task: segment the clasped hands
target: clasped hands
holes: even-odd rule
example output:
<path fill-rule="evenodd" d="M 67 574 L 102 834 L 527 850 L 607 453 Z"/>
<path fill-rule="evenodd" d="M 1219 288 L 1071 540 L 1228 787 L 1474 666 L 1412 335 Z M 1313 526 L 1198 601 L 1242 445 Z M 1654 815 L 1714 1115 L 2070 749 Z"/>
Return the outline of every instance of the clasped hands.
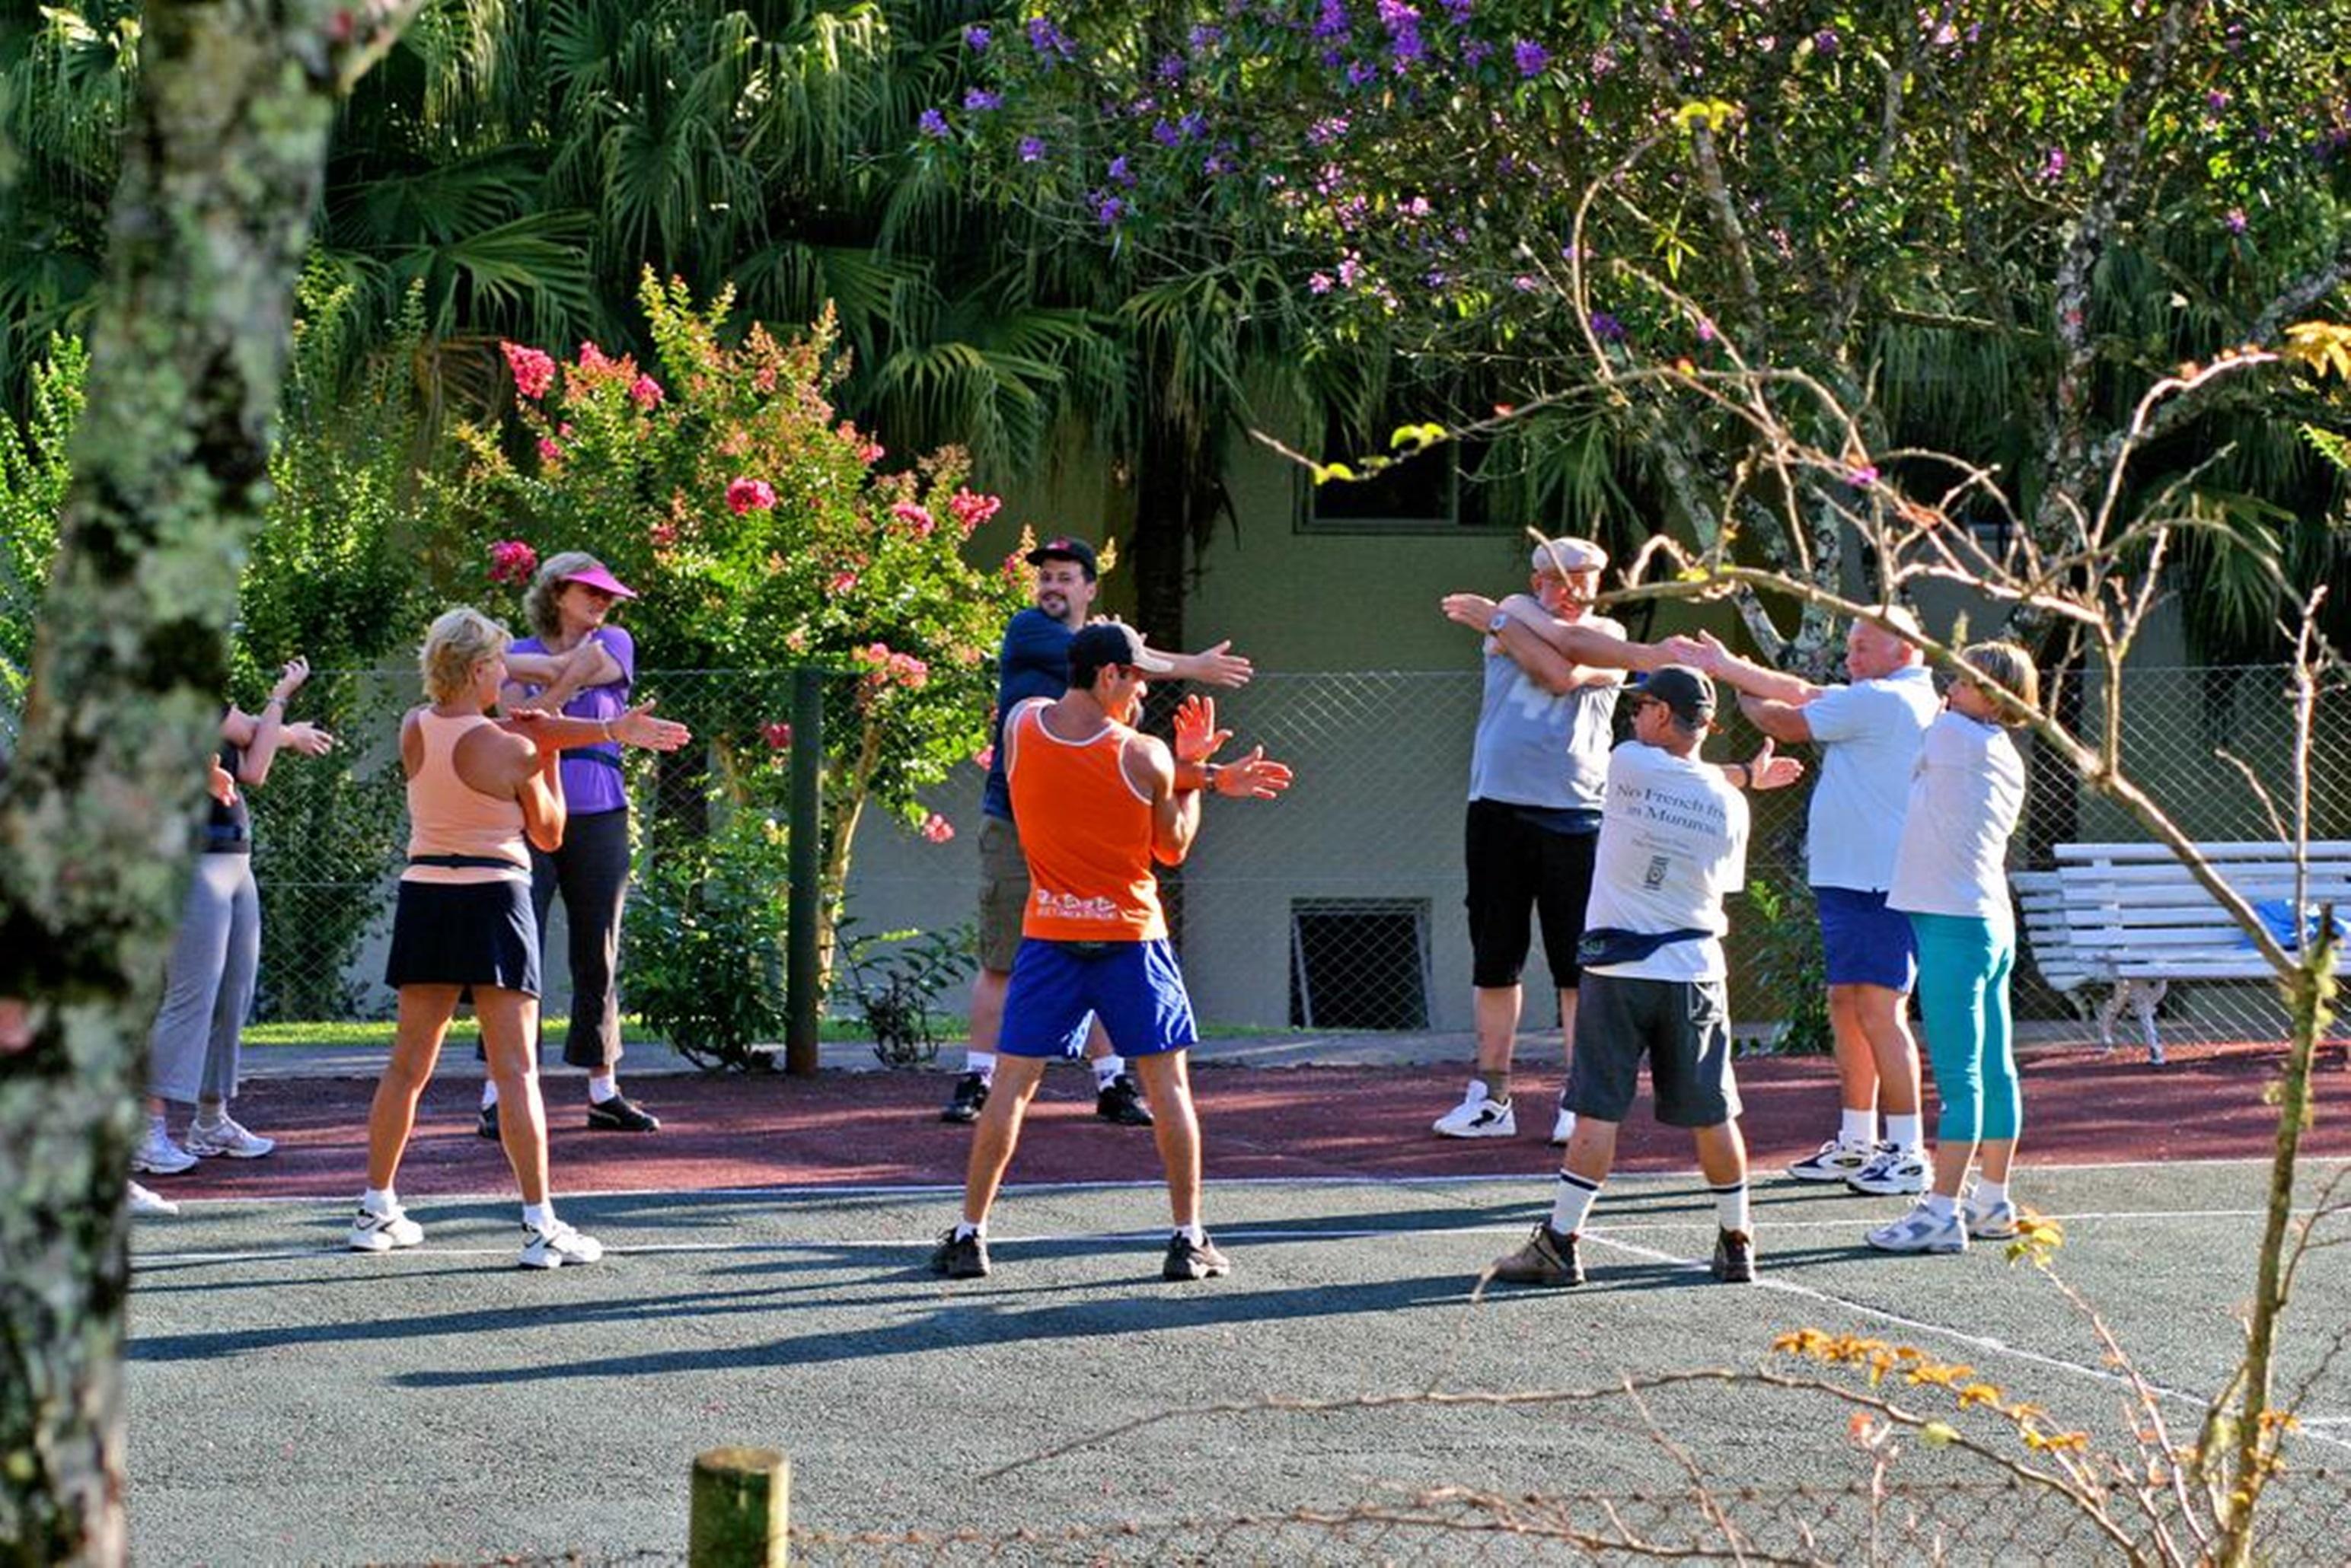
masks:
<path fill-rule="evenodd" d="M 1186 695 L 1174 714 L 1174 754 L 1177 763 L 1205 765 L 1230 738 L 1230 731 L 1217 728 L 1214 699 L 1195 694 Z M 1210 776 L 1214 789 L 1227 797 L 1270 799 L 1280 794 L 1293 780 L 1290 767 L 1266 758 L 1261 745 L 1238 761 L 1222 764 Z"/>

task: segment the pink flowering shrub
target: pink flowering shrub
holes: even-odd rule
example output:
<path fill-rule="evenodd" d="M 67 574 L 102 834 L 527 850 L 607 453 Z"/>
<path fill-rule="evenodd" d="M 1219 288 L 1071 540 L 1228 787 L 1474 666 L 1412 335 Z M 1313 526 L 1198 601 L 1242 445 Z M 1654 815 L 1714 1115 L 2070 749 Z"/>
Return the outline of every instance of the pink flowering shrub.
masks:
<path fill-rule="evenodd" d="M 987 744 L 991 685 L 985 663 L 1008 618 L 1026 602 L 1026 576 L 965 561 L 960 547 L 1002 504 L 969 488 L 965 455 L 948 448 L 888 470 L 883 443 L 841 416 L 830 395 L 838 356 L 830 317 L 789 343 L 756 325 L 739 338 L 724 328 L 733 304 L 726 296 L 697 304 L 684 285 L 647 277 L 641 291 L 654 363 L 585 342 L 567 361 L 522 344 L 501 345 L 517 389 L 520 448 L 506 429 L 461 427 L 465 465 L 453 499 L 478 539 L 521 550 L 590 549 L 641 594 L 623 612 L 638 646 L 643 689 L 711 747 L 710 791 L 728 800 L 727 823 L 785 821 L 793 727 L 739 680 L 664 689 L 660 670 L 743 671 L 772 691 L 789 691 L 789 670 L 811 664 L 838 673 L 825 695 L 822 949 L 829 956 L 858 826 L 871 803 L 939 842 L 954 831 L 921 798 Z M 782 832 L 728 826 L 728 855 L 784 865 Z M 525 583 L 532 568 L 491 556 L 507 584 Z M 657 819 L 648 828 L 656 840 L 682 830 Z"/>
<path fill-rule="evenodd" d="M 490 566 L 488 575 L 493 583 L 519 587 L 527 587 L 538 569 L 538 558 L 532 547 L 519 540 L 507 539 L 495 542 L 489 548 Z"/>

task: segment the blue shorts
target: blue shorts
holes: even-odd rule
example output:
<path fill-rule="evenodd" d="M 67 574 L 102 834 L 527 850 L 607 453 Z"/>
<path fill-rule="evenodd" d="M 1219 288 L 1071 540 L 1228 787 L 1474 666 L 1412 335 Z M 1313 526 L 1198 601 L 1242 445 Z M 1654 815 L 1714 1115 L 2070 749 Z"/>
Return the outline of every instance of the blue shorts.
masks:
<path fill-rule="evenodd" d="M 1185 1049 L 1197 1042 L 1197 1032 L 1192 1008 L 1172 950 L 1165 939 L 1087 944 L 1023 938 L 1016 954 L 1007 993 L 998 1049 L 1000 1054 L 1035 1059 L 1077 1054 L 1083 1049 L 1089 1013 L 1099 1017 L 1116 1052 L 1132 1057 Z"/>
<path fill-rule="evenodd" d="M 1912 990 L 1917 977 L 1916 940 L 1907 915 L 1886 908 L 1886 894 L 1826 886 L 1813 887 L 1825 957 L 1825 978 L 1829 985 L 1868 984 L 1904 993 Z"/>

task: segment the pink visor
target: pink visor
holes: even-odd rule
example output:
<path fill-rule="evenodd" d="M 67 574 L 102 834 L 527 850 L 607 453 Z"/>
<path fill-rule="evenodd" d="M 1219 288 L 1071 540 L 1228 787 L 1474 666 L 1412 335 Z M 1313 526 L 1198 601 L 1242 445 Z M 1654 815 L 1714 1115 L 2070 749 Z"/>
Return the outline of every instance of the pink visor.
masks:
<path fill-rule="evenodd" d="M 567 583 L 580 583 L 599 590 L 619 599 L 633 599 L 639 596 L 635 592 L 612 576 L 607 569 L 601 564 L 596 564 L 569 574 L 560 580 Z"/>

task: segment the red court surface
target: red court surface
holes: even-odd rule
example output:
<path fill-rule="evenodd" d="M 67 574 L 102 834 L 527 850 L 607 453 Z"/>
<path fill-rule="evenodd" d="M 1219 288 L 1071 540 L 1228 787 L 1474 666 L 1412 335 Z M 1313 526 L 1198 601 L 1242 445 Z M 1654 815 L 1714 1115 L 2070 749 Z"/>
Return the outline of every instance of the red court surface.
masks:
<path fill-rule="evenodd" d="M 816 1077 L 648 1076 L 629 1081 L 630 1092 L 664 1118 L 657 1134 L 585 1131 L 576 1077 L 557 1080 L 550 1107 L 553 1173 L 558 1192 L 675 1191 L 781 1186 L 889 1186 L 960 1183 L 970 1132 L 936 1119 L 952 1079 L 945 1071 L 871 1072 Z M 1521 1080 L 1518 1137 L 1463 1143 L 1434 1137 L 1428 1124 L 1457 1102 L 1466 1073 L 1458 1067 L 1221 1068 L 1205 1061 L 1196 1071 L 1209 1179 L 1423 1178 L 1544 1173 L 1556 1166 L 1545 1143 L 1558 1082 L 1555 1067 Z M 2068 1164 L 2266 1156 L 2276 1115 L 2262 1100 L 2280 1061 L 2277 1046 L 2180 1046 L 2166 1069 L 2078 1048 L 2035 1051 L 2023 1061 L 2026 1163 Z M 170 1197 L 348 1197 L 362 1185 L 368 1079 L 291 1077 L 251 1080 L 235 1105 L 241 1121 L 281 1141 L 277 1153 L 258 1162 L 208 1160 L 193 1173 L 149 1180 Z M 1058 1066 L 1050 1071 L 1009 1175 L 1014 1183 L 1157 1180 L 1158 1167 L 1150 1133 L 1098 1122 L 1085 1073 Z M 398 1185 L 405 1195 L 506 1192 L 512 1180 L 496 1145 L 475 1134 L 476 1081 L 455 1076 L 429 1087 Z M 1826 1058 L 1741 1061 L 1745 1134 L 1760 1170 L 1810 1152 L 1834 1125 L 1834 1077 Z M 1650 1122 L 1645 1103 L 1626 1126 L 1619 1169 L 1657 1171 L 1690 1166 L 1687 1134 Z M 2351 1125 L 2323 1116 L 2304 1141 L 2312 1155 L 2351 1156 Z M 2318 1068 L 2325 1087 L 2347 1085 L 2340 1046 L 2329 1046 Z"/>

